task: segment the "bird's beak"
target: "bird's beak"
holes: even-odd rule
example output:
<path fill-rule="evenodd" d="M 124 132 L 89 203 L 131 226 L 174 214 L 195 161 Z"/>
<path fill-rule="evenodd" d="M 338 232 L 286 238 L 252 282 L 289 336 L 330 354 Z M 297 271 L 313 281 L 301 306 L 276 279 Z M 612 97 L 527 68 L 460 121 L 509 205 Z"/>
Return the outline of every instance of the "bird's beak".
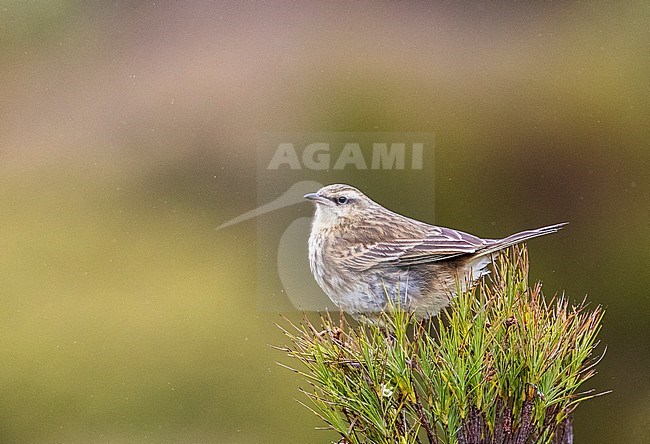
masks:
<path fill-rule="evenodd" d="M 317 193 L 308 193 L 303 196 L 304 198 L 315 202 L 315 203 L 319 203 L 326 204 L 330 202 L 329 200 Z"/>

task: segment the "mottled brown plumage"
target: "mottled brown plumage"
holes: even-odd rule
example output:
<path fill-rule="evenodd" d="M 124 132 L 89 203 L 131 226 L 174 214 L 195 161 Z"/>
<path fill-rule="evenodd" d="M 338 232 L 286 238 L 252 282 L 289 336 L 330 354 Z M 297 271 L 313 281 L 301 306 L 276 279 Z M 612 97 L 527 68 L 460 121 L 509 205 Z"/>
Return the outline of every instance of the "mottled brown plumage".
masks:
<path fill-rule="evenodd" d="M 430 225 L 392 212 L 373 201 L 355 188 L 348 185 L 334 184 L 322 188 L 317 192 L 304 195 L 315 203 L 316 208 L 309 240 L 309 256 L 311 272 L 322 289 L 339 308 L 355 317 L 372 321 L 387 306 L 388 298 L 415 313 L 419 319 L 434 316 L 447 305 L 456 291 L 456 281 L 466 286 L 487 273 L 486 267 L 492 260 L 492 253 L 532 238 L 558 231 L 564 224 L 559 224 L 514 234 L 503 239 L 483 239 L 461 231 Z"/>

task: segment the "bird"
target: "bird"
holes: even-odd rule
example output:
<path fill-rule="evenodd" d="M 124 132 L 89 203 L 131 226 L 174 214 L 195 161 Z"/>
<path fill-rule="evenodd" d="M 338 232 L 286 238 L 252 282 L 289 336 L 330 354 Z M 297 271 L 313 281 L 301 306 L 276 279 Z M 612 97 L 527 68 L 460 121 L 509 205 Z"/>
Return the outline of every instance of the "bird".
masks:
<path fill-rule="evenodd" d="M 391 211 L 368 197 L 355 187 L 345 184 L 331 184 L 321 188 L 316 192 L 305 194 L 304 198 L 316 204 L 308 242 L 309 267 L 319 286 L 338 308 L 358 320 L 374 323 L 380 322 L 381 313 L 392 307 L 400 306 L 420 320 L 435 316 L 448 305 L 457 292 L 459 282 L 464 290 L 489 272 L 488 265 L 492 262 L 494 253 L 533 238 L 556 232 L 567 224 L 562 223 L 519 232 L 501 239 L 483 239 L 462 231 L 428 224 Z"/>

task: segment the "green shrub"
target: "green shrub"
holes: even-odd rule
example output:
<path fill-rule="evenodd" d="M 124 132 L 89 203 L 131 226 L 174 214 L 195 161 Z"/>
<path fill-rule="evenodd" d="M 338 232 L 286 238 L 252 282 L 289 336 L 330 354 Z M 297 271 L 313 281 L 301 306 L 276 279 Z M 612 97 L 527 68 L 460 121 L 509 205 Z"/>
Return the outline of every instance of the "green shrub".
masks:
<path fill-rule="evenodd" d="M 315 326 L 309 319 L 285 330 L 290 346 L 280 348 L 303 365 L 289 367 L 309 381 L 310 389 L 304 391 L 311 400 L 309 408 L 342 437 L 340 443 L 521 443 L 572 443 L 571 415 L 580 402 L 596 395 L 591 392 L 578 392 L 580 385 L 595 374 L 594 350 L 603 315 L 601 306 L 588 310 L 585 302 L 573 307 L 562 295 L 546 302 L 539 285 L 528 287 L 528 260 L 525 248 L 505 252 L 496 259 L 492 276 L 466 291 L 460 291 L 449 307 L 433 320 L 415 322 L 410 314 L 398 307 L 391 307 L 381 318 L 381 325 L 350 324 L 342 314 L 336 321 L 329 315 L 321 316 Z"/>

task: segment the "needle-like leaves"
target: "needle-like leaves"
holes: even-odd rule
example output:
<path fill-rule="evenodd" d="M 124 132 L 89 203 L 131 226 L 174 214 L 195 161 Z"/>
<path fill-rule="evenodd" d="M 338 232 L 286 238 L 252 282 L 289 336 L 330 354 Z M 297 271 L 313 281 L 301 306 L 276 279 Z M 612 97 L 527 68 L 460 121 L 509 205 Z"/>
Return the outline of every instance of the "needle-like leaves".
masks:
<path fill-rule="evenodd" d="M 312 404 L 309 408 L 348 443 L 388 443 L 413 444 L 526 443 L 558 444 L 571 442 L 571 415 L 581 401 L 597 396 L 590 392 L 579 392 L 579 387 L 595 374 L 597 337 L 604 312 L 599 306 L 588 311 L 585 301 L 573 307 L 563 295 L 546 301 L 539 285 L 528 287 L 528 260 L 525 247 L 499 255 L 495 262 L 493 277 L 482 281 L 473 288 L 459 293 L 448 308 L 433 320 L 418 323 L 401 307 L 389 307 L 378 325 L 349 325 L 344 315 L 335 321 L 329 314 L 320 318 L 317 327 L 309 320 L 283 329 L 291 345 L 280 348 L 299 362 L 297 373 L 306 379 L 311 388 L 305 391 Z"/>

